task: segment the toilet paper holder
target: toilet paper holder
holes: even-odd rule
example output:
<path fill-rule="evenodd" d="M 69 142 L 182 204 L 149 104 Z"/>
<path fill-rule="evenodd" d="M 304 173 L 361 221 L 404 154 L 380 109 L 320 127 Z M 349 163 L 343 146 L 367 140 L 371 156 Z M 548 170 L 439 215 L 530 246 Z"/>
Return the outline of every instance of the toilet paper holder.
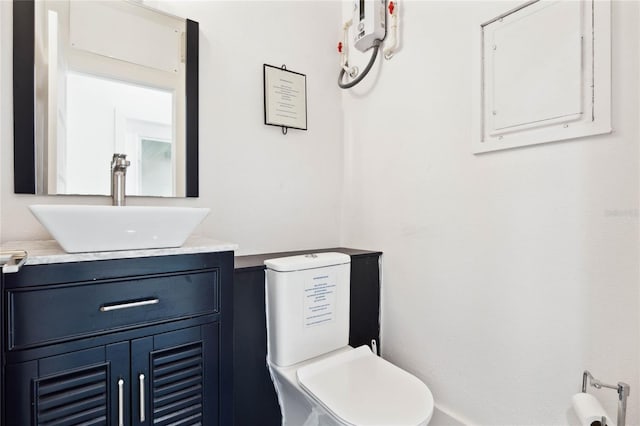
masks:
<path fill-rule="evenodd" d="M 618 396 L 617 426 L 625 426 L 626 420 L 626 413 L 627 401 L 630 391 L 630 387 L 627 383 L 619 382 L 615 385 L 606 384 L 597 379 L 587 370 L 583 371 L 582 392 L 586 393 L 587 389 L 587 385 L 590 385 L 597 389 L 605 388 L 617 390 Z M 603 416 L 603 426 L 606 426 L 606 420 Z"/>

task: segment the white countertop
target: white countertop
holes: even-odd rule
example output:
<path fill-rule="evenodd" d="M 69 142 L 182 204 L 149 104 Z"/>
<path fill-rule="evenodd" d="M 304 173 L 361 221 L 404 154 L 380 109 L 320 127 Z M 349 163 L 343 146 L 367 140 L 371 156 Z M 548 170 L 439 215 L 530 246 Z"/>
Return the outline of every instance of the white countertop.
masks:
<path fill-rule="evenodd" d="M 147 249 L 102 252 L 70 253 L 65 252 L 55 240 L 25 241 L 7 242 L 1 244 L 0 250 L 26 250 L 28 257 L 25 265 L 61 263 L 130 258 L 173 255 L 230 251 L 234 251 L 238 248 L 237 244 L 224 242 L 201 236 L 191 236 L 183 246 L 175 248 Z"/>

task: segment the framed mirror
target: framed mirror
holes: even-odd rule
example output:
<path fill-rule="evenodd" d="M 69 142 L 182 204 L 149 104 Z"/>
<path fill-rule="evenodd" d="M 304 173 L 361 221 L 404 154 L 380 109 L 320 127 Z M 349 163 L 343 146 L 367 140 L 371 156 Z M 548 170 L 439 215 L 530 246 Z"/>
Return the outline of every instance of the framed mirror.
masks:
<path fill-rule="evenodd" d="M 127 172 L 127 196 L 198 197 L 198 23 L 162 12 L 133 1 L 13 0 L 14 192 L 28 194 L 110 195 L 110 164 L 113 153 L 125 153 L 132 164 Z"/>

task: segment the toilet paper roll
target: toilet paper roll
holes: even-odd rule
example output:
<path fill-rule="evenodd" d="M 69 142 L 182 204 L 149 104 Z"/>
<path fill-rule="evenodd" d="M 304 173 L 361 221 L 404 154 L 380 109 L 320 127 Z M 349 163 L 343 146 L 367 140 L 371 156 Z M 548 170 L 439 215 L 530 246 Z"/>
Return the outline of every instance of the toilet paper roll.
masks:
<path fill-rule="evenodd" d="M 614 424 L 597 399 L 591 394 L 581 392 L 573 395 L 572 400 L 573 408 L 582 426 L 604 426 L 602 423 L 602 416 L 606 417 L 606 425 L 613 426 Z"/>

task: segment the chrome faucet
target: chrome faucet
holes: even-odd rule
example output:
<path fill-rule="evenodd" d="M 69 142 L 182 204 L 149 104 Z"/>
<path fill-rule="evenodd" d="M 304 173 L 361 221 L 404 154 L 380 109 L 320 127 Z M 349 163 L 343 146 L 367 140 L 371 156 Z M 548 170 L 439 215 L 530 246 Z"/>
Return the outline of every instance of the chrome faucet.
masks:
<path fill-rule="evenodd" d="M 112 206 L 125 206 L 126 171 L 127 167 L 130 165 L 130 161 L 126 160 L 126 154 L 121 154 L 115 153 L 112 158 L 111 165 L 111 186 Z"/>

